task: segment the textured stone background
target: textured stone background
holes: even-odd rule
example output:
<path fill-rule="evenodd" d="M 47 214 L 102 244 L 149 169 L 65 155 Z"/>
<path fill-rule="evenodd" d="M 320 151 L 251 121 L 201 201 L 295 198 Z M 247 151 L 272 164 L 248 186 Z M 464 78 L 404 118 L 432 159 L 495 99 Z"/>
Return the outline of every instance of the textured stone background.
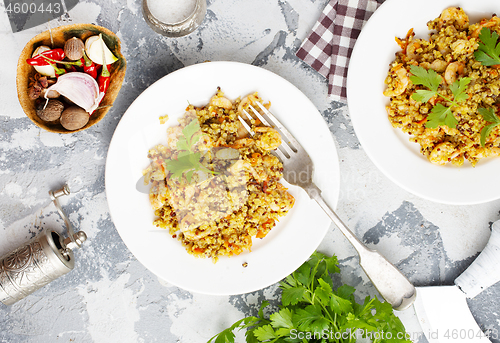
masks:
<path fill-rule="evenodd" d="M 13 34 L 2 4 L 0 4 L 0 41 L 2 48 L 0 71 L 0 255 L 7 253 L 36 235 L 42 228 L 51 227 L 61 230 L 62 222 L 46 193 L 68 182 L 73 194 L 61 201 L 76 229 L 84 230 L 89 238 L 83 249 L 77 250 L 75 270 L 12 306 L 0 305 L 0 342 L 203 342 L 245 315 L 255 314 L 262 299 L 277 299 L 280 293 L 275 285 L 254 293 L 236 296 L 210 296 L 189 293 L 158 279 L 137 261 L 121 240 L 110 218 L 105 195 L 104 174 L 107 150 L 114 130 L 124 112 L 136 97 L 157 79 L 179 68 L 208 60 L 230 60 L 252 64 L 271 70 L 294 84 L 312 100 L 327 122 L 338 150 L 341 176 L 338 213 L 360 238 L 394 263 L 417 285 L 434 285 L 449 284 L 471 263 L 487 242 L 492 222 L 499 220 L 499 201 L 473 206 L 451 206 L 432 203 L 407 193 L 382 175 L 366 156 L 355 135 L 346 105 L 328 100 L 326 80 L 296 58 L 294 53 L 319 16 L 327 0 L 209 0 L 206 20 L 197 31 L 187 37 L 170 39 L 155 34 L 143 20 L 139 0 L 117 0 L 107 1 L 83 0 L 66 15 L 51 23 L 52 27 L 68 23 L 95 23 L 115 31 L 122 41 L 122 51 L 128 61 L 127 77 L 115 105 L 99 124 L 79 134 L 58 135 L 42 131 L 26 117 L 17 101 L 15 73 L 19 53 L 30 38 L 47 28 L 43 25 Z M 359 299 L 377 293 L 359 267 L 356 252 L 333 226 L 318 249 L 324 253 L 336 253 L 341 262 L 341 282 L 355 286 Z M 483 329 L 500 329 L 500 283 L 469 302 L 474 315 Z"/>

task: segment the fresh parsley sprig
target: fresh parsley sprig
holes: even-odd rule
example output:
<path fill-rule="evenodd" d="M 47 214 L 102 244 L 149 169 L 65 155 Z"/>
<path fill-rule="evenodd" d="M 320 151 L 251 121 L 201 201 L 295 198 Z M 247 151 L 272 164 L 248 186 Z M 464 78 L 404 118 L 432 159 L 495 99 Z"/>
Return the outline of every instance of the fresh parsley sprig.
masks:
<path fill-rule="evenodd" d="M 282 305 L 279 310 L 273 313 L 268 318 L 263 315 L 263 309 L 269 305 L 269 301 L 263 301 L 257 316 L 252 316 L 241 319 L 225 330 L 210 339 L 208 343 L 235 343 L 235 337 L 234 330 L 246 329 L 246 343 L 273 342 L 335 342 L 339 343 L 355 342 L 357 337 L 356 332 L 378 338 L 374 342 L 411 342 L 406 336 L 404 327 L 400 320 L 394 314 L 390 304 L 381 302 L 375 297 L 367 297 L 362 305 L 355 302 L 354 293 L 355 289 L 347 285 L 343 285 L 335 289 L 330 274 L 339 273 L 338 261 L 335 255 L 331 257 L 316 252 L 306 262 L 293 273 L 280 282 L 280 288 L 282 292 Z"/>
<path fill-rule="evenodd" d="M 438 90 L 442 80 L 440 76 L 432 69 L 427 70 L 420 66 L 415 66 L 411 65 L 410 70 L 411 74 L 410 79 L 414 85 L 422 85 L 429 89 L 418 89 L 412 96 L 413 100 L 426 103 L 434 96 L 439 96 L 452 105 L 449 107 L 445 106 L 441 103 L 436 104 L 431 110 L 427 118 L 427 121 L 425 125 L 428 128 L 436 128 L 442 125 L 445 125 L 451 128 L 456 128 L 457 121 L 453 114 L 452 107 L 457 106 L 468 98 L 468 94 L 466 92 L 468 84 L 472 81 L 467 77 L 460 78 L 453 82 L 449 87 L 453 95 L 453 100 L 447 97 L 438 92 Z"/>
<path fill-rule="evenodd" d="M 178 151 L 177 159 L 171 159 L 166 162 L 166 169 L 172 173 L 172 177 L 180 179 L 184 173 L 187 180 L 190 184 L 195 171 L 203 171 L 207 173 L 218 174 L 217 172 L 207 169 L 201 162 L 201 152 L 194 152 L 194 148 L 202 136 L 200 127 L 198 121 L 194 119 L 182 129 L 182 134 L 179 138 L 176 145 Z"/>
<path fill-rule="evenodd" d="M 480 138 L 480 143 L 484 148 L 486 141 L 487 137 L 489 136 L 491 132 L 496 126 L 500 125 L 500 120 L 495 114 L 494 110 L 491 108 L 485 109 L 487 108 L 479 108 L 478 111 L 483 117 L 483 119 L 492 124 L 485 125 L 481 131 Z"/>
<path fill-rule="evenodd" d="M 489 28 L 483 27 L 480 32 L 479 37 L 480 40 L 478 48 L 474 53 L 475 58 L 479 61 L 485 66 L 500 65 L 500 42 L 498 42 L 499 35 L 494 31 L 492 32 Z"/>

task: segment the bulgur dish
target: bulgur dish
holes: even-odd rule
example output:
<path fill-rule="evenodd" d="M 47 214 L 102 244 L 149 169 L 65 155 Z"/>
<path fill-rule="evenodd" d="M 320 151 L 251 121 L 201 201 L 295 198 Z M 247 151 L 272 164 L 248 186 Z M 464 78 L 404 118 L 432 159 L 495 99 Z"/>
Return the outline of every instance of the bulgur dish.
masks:
<path fill-rule="evenodd" d="M 429 39 L 415 38 L 412 28 L 404 39 L 395 38 L 402 50 L 397 52 L 385 81 L 387 87 L 383 94 L 391 99 L 386 108 L 391 125 L 410 135 L 410 141 L 418 143 L 422 154 L 435 164 L 444 165 L 450 163 L 460 167 L 467 159 L 473 167 L 481 158 L 500 155 L 500 120 L 498 116 L 500 109 L 500 63 L 494 62 L 499 59 L 498 33 L 500 33 L 500 18 L 495 15 L 472 25 L 467 15 L 461 8 L 452 7 L 444 10 L 438 18 L 428 22 Z"/>
<path fill-rule="evenodd" d="M 178 239 L 188 252 L 194 256 L 212 258 L 215 263 L 220 256 L 233 256 L 252 249 L 252 238 L 264 238 L 276 224 L 277 220 L 293 207 L 295 199 L 279 181 L 282 177 L 283 165 L 271 152 L 281 144 L 281 137 L 275 129 L 263 126 L 257 118 L 247 121 L 255 135 L 250 135 L 238 119 L 243 110 L 256 102 L 264 103 L 257 93 L 231 101 L 218 88 L 216 93 L 205 106 L 197 107 L 189 104 L 178 125 L 167 128 L 167 144 L 154 146 L 148 153 L 151 164 L 144 172 L 145 182 L 151 184 L 149 199 L 157 217 L 154 222 L 155 226 L 168 230 L 172 237 Z M 263 106 L 270 107 L 269 102 Z"/>

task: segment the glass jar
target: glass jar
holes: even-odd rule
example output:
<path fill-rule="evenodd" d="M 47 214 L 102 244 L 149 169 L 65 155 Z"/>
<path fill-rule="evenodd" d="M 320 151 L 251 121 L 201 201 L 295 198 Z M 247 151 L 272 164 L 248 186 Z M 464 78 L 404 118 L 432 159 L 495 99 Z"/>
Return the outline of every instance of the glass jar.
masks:
<path fill-rule="evenodd" d="M 143 0 L 142 4 L 143 14 L 146 21 L 151 28 L 156 32 L 169 37 L 182 37 L 196 30 L 203 21 L 205 17 L 207 9 L 206 0 L 194 0 L 190 7 L 185 7 L 190 5 L 188 0 Z"/>

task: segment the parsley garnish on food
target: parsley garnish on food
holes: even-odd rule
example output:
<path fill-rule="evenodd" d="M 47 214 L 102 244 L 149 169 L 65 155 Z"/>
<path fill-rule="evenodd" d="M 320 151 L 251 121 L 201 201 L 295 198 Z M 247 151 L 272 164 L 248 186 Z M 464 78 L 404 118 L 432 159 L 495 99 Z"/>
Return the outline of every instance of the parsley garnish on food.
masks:
<path fill-rule="evenodd" d="M 209 170 L 201 162 L 201 152 L 195 152 L 194 147 L 201 137 L 201 129 L 197 120 L 195 119 L 182 129 L 182 134 L 179 138 L 176 145 L 179 152 L 176 159 L 173 159 L 166 161 L 166 169 L 171 172 L 173 177 L 181 178 L 184 173 L 189 184 L 195 171 L 202 171 L 213 174 L 218 174 L 217 172 Z"/>
<path fill-rule="evenodd" d="M 410 71 L 413 75 L 409 77 L 413 84 L 425 86 L 429 90 L 421 89 L 417 90 L 412 96 L 413 100 L 421 102 L 428 102 L 433 96 L 439 96 L 452 105 L 449 107 L 445 106 L 441 103 L 436 104 L 431 110 L 428 116 L 427 121 L 425 126 L 428 128 L 436 128 L 442 125 L 445 125 L 451 128 L 456 128 L 457 121 L 453 114 L 452 109 L 453 106 L 458 106 L 460 102 L 464 101 L 468 98 L 468 94 L 466 93 L 467 85 L 471 82 L 471 78 L 465 77 L 458 79 L 454 82 L 449 87 L 453 95 L 453 100 L 439 93 L 438 90 L 442 80 L 440 76 L 432 69 L 427 70 L 421 66 L 410 66 Z"/>
<path fill-rule="evenodd" d="M 374 342 L 411 342 L 407 336 L 403 324 L 394 314 L 390 304 L 381 302 L 375 297 L 366 297 L 362 305 L 355 302 L 354 293 L 355 289 L 347 285 L 343 285 L 335 289 L 330 274 L 339 273 L 338 261 L 335 255 L 331 257 L 315 252 L 310 259 L 279 283 L 282 291 L 282 304 L 279 310 L 266 317 L 263 310 L 269 305 L 269 301 L 262 301 L 257 317 L 252 316 L 241 319 L 228 328 L 210 339 L 208 343 L 235 343 L 235 337 L 234 330 L 246 329 L 246 343 L 273 342 L 355 342 L 357 337 L 366 336 L 376 338 Z"/>
<path fill-rule="evenodd" d="M 491 132 L 496 126 L 500 125 L 500 120 L 495 114 L 494 110 L 491 108 L 485 109 L 487 108 L 478 108 L 479 113 L 483 116 L 483 119 L 491 124 L 485 125 L 481 131 L 480 142 L 481 146 L 485 147 L 486 140 L 488 136 L 489 136 Z"/>
<path fill-rule="evenodd" d="M 497 43 L 499 36 L 495 31 L 491 32 L 490 28 L 483 27 L 480 32 L 479 36 L 480 40 L 478 49 L 474 53 L 475 59 L 479 61 L 485 66 L 489 66 L 496 65 L 500 64 L 500 43 Z"/>

